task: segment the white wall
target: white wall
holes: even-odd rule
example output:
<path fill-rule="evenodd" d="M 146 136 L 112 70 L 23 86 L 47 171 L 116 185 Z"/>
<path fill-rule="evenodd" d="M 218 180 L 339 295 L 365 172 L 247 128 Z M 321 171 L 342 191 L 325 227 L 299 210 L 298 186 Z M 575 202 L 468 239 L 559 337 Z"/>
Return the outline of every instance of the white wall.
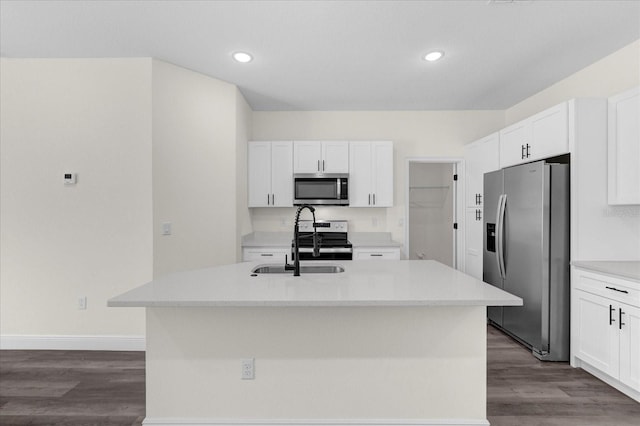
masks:
<path fill-rule="evenodd" d="M 349 111 L 341 112 L 308 111 L 304 112 L 253 112 L 253 140 L 390 140 L 394 142 L 394 208 L 319 208 L 316 214 L 321 218 L 346 219 L 350 221 L 350 231 L 357 232 L 369 231 L 391 232 L 395 241 L 404 242 L 404 228 L 399 222 L 405 218 L 404 198 L 406 182 L 405 157 L 463 157 L 462 146 L 504 126 L 504 111 Z M 294 209 L 278 209 L 258 208 L 251 211 L 254 231 L 290 231 Z"/>
<path fill-rule="evenodd" d="M 141 335 L 144 331 L 144 309 L 115 309 L 106 307 L 106 299 L 152 279 L 151 193 L 151 61 L 147 59 L 98 59 L 84 60 L 62 59 L 4 59 L 0 60 L 1 179 L 0 184 L 0 334 L 7 335 Z M 64 172 L 78 173 L 77 185 L 63 186 Z M 77 310 L 77 298 L 87 296 L 87 310 Z"/>
<path fill-rule="evenodd" d="M 236 145 L 236 114 L 237 90 L 234 85 L 164 62 L 153 60 L 153 180 L 154 278 L 170 272 L 236 262 L 238 249 L 236 191 L 237 163 L 246 159 L 237 158 Z M 160 235 L 163 222 L 172 222 L 172 235 Z"/>
<path fill-rule="evenodd" d="M 606 98 L 640 84 L 640 40 L 638 40 L 568 77 L 554 84 L 548 88 L 528 98 L 506 110 L 506 125 L 512 124 L 547 108 L 573 98 L 589 97 Z"/>
<path fill-rule="evenodd" d="M 240 92 L 236 87 L 236 205 L 237 219 L 236 240 L 237 249 L 236 254 L 238 260 L 242 258 L 241 236 L 250 233 L 252 229 L 251 219 L 248 207 L 248 189 L 247 184 L 248 180 L 247 161 L 248 163 L 247 150 L 248 150 L 247 141 L 251 140 L 252 130 L 252 116 L 253 112 Z"/>

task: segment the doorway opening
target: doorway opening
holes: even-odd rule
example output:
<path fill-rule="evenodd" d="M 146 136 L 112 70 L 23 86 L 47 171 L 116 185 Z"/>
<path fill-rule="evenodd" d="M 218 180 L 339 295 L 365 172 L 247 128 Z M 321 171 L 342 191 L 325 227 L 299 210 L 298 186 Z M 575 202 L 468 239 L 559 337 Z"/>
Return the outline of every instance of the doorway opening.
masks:
<path fill-rule="evenodd" d="M 460 269 L 458 260 L 462 257 L 460 251 L 462 245 L 458 230 L 458 205 L 462 205 L 461 195 L 462 191 L 458 190 L 457 179 L 458 167 L 462 160 L 454 159 L 410 158 L 407 162 L 407 187 L 405 200 L 406 208 L 406 229 L 405 248 L 406 258 L 414 260 L 435 260 L 454 268 Z"/>

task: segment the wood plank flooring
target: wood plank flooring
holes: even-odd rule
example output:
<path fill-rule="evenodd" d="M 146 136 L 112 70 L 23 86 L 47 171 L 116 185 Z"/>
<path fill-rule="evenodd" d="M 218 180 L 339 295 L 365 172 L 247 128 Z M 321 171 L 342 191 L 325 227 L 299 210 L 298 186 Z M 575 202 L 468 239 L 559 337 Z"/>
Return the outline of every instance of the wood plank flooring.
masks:
<path fill-rule="evenodd" d="M 140 426 L 145 414 L 144 352 L 80 351 L 0 351 L 0 425 Z M 488 418 L 492 426 L 640 426 L 640 405 L 582 370 L 572 368 L 565 363 L 543 363 L 534 358 L 527 350 L 495 329 L 488 327 Z"/>
<path fill-rule="evenodd" d="M 488 326 L 487 413 L 491 426 L 640 426 L 640 404 L 582 370 L 573 368 L 566 363 L 542 362 L 538 360 L 526 349 L 493 327 Z"/>

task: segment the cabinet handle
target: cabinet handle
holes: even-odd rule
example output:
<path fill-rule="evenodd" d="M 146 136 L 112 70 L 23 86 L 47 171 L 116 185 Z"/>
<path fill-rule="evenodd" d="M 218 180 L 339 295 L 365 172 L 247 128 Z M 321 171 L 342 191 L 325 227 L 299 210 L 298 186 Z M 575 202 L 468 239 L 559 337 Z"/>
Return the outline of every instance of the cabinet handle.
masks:
<path fill-rule="evenodd" d="M 532 147 L 528 144 L 526 144 L 526 157 L 529 158 L 530 156 L 530 147 Z"/>
<path fill-rule="evenodd" d="M 372 257 L 381 257 L 384 255 L 382 254 L 378 254 L 374 253 L 369 255 Z"/>
<path fill-rule="evenodd" d="M 607 286 L 604 288 L 611 290 L 612 290 L 623 293 L 628 294 L 628 291 L 626 290 L 621 290 L 614 287 L 611 287 Z"/>
<path fill-rule="evenodd" d="M 270 197 L 268 193 L 267 196 L 267 204 L 270 205 Z"/>
<path fill-rule="evenodd" d="M 259 256 L 267 257 L 271 257 L 274 255 L 271 253 L 263 253 Z"/>
<path fill-rule="evenodd" d="M 317 160 L 317 170 L 319 173 L 320 169 L 320 160 Z"/>
<path fill-rule="evenodd" d="M 614 321 L 615 323 L 615 319 L 613 319 L 612 312 L 616 310 L 614 308 L 611 304 L 610 306 L 609 311 L 609 323 L 611 326 Z"/>
<path fill-rule="evenodd" d="M 478 204 L 480 205 L 482 202 L 482 194 L 478 194 Z"/>
<path fill-rule="evenodd" d="M 476 209 L 476 220 L 479 221 L 482 219 L 482 215 L 481 217 L 482 211 L 480 209 Z"/>
<path fill-rule="evenodd" d="M 373 205 L 376 205 L 376 195 L 374 192 L 373 197 Z"/>
<path fill-rule="evenodd" d="M 524 159 L 525 157 L 525 146 L 523 145 L 521 145 L 521 159 Z"/>
<path fill-rule="evenodd" d="M 622 315 L 626 313 L 620 308 L 619 309 L 619 329 L 621 330 L 623 325 L 627 325 L 626 324 L 622 322 Z"/>
<path fill-rule="evenodd" d="M 325 171 L 325 160 L 322 160 L 322 171 Z"/>
<path fill-rule="evenodd" d="M 368 205 L 371 205 L 371 194 L 369 194 L 368 197 Z"/>
<path fill-rule="evenodd" d="M 275 205 L 275 194 L 273 194 L 271 195 L 272 199 L 272 205 Z"/>

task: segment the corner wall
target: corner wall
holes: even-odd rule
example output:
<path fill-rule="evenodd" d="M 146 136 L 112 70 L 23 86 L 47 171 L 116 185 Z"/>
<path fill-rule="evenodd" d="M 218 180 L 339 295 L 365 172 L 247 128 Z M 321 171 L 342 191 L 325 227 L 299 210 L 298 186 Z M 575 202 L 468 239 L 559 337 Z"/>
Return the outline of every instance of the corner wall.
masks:
<path fill-rule="evenodd" d="M 238 251 L 236 182 L 237 155 L 236 137 L 238 130 L 236 124 L 236 86 L 162 61 L 153 60 L 153 245 L 154 249 L 153 266 L 154 278 L 175 271 L 199 268 L 236 262 Z M 162 235 L 162 225 L 170 221 L 172 228 L 172 235 Z"/>
<path fill-rule="evenodd" d="M 0 184 L 0 330 L 1 336 L 140 335 L 144 334 L 144 309 L 107 309 L 106 299 L 150 280 L 152 275 L 151 192 L 151 59 L 10 59 L 2 58 L 0 62 L 1 179 Z M 77 173 L 77 185 L 65 186 L 62 175 L 68 172 Z M 79 297 L 87 297 L 87 310 L 78 310 Z"/>

